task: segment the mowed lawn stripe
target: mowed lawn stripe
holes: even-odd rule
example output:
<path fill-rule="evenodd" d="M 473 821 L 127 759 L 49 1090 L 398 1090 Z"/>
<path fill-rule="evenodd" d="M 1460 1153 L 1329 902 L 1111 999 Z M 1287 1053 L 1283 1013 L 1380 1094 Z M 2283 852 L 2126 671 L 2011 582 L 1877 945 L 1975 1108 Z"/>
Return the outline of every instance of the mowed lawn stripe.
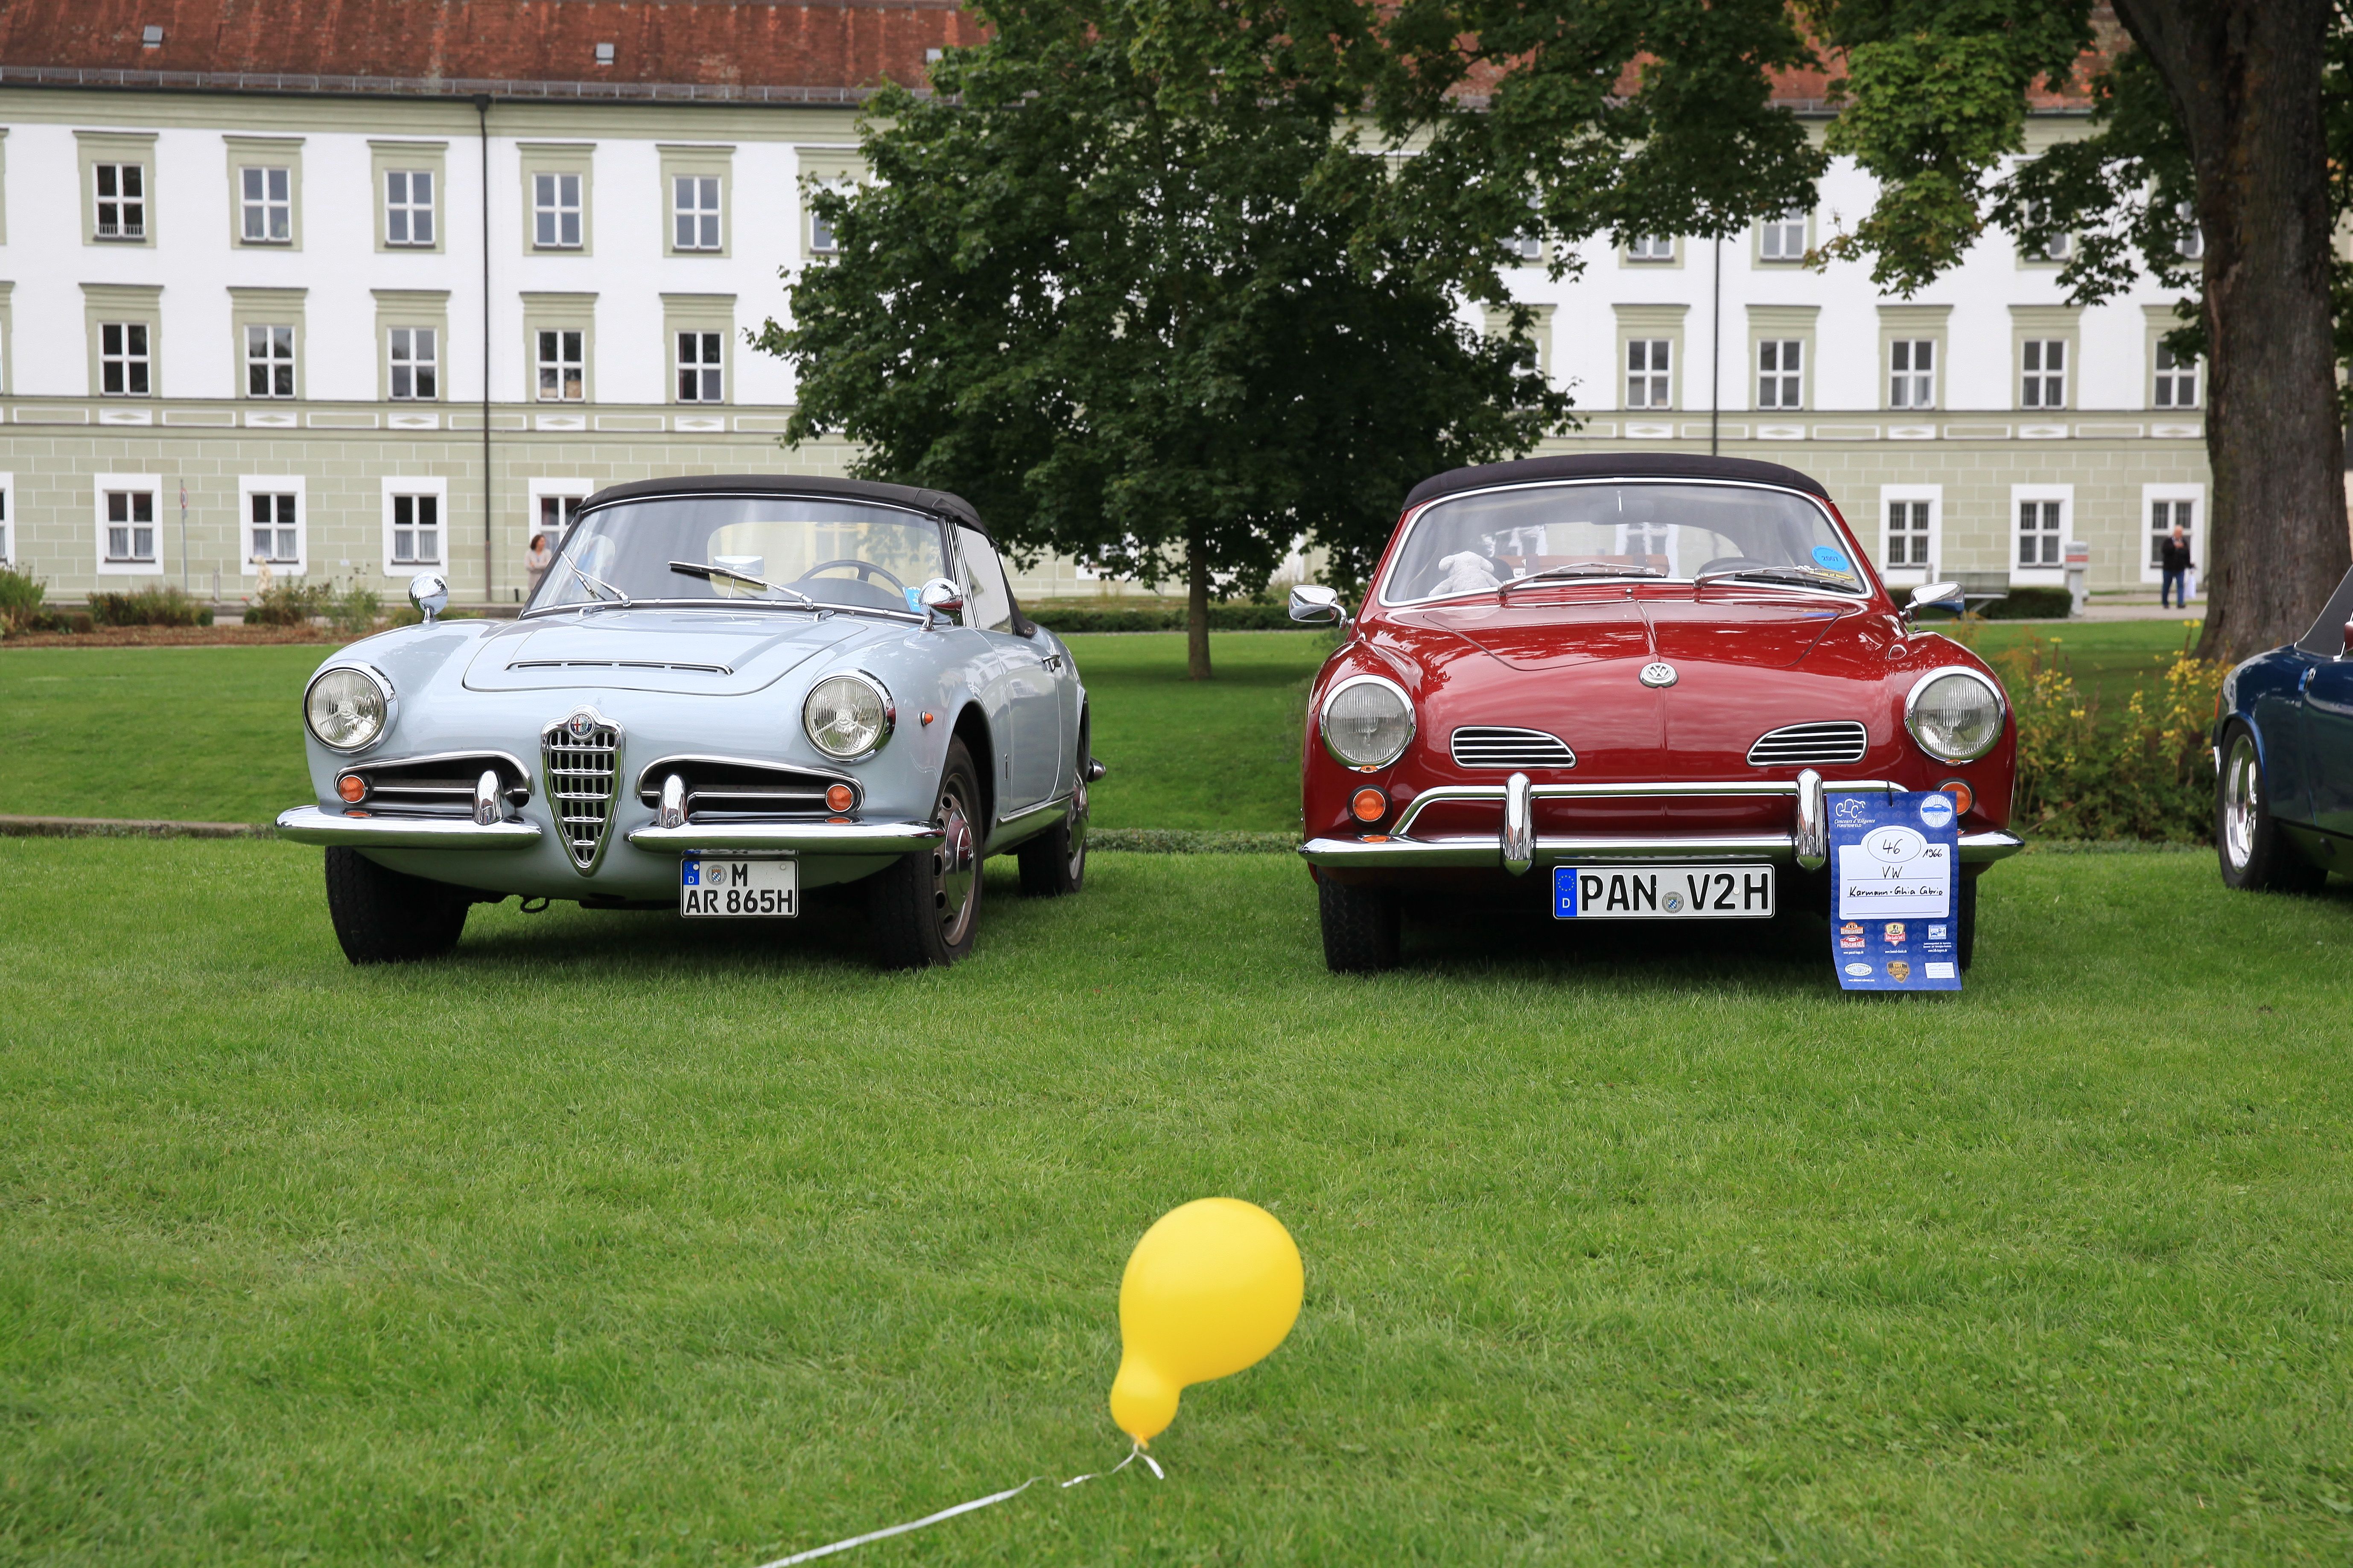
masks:
<path fill-rule="evenodd" d="M 1820 924 L 1564 931 L 1539 921 L 1454 918 L 1411 927 L 1412 968 L 1366 983 L 1322 972 L 1306 877 L 1287 857 L 1102 857 L 1082 898 L 1029 903 L 992 875 L 977 957 L 947 973 L 877 975 L 839 910 L 789 927 L 689 928 L 666 916 L 483 909 L 450 962 L 356 972 L 333 950 L 313 850 L 268 842 L 0 841 L 0 1543 L 27 1561 L 754 1562 L 1120 1453 L 1102 1402 L 1116 1361 L 1115 1287 L 1127 1247 L 1166 1207 L 1213 1192 L 1265 1203 L 1293 1229 L 1308 1264 L 1308 1306 L 1292 1342 L 1250 1373 L 1192 1390 L 1156 1452 L 1172 1476 L 1047 1492 L 861 1553 L 861 1562 L 1541 1561 L 2342 1562 L 2350 1548 L 2347 1043 L 2353 899 L 2230 896 L 2203 854 L 2028 855 L 1988 880 L 1980 963 L 1957 998 L 1841 997 Z"/>

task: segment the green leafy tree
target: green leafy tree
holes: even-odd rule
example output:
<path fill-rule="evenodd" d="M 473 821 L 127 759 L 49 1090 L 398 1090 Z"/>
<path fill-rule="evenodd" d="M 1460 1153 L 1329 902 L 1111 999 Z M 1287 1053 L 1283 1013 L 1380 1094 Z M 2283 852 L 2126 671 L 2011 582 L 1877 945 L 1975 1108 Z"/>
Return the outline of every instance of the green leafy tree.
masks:
<path fill-rule="evenodd" d="M 1568 416 L 1568 400 L 1537 372 L 1529 316 L 1487 287 L 1492 333 L 1464 324 L 1457 237 L 1441 225 L 1390 223 L 1392 164 L 1356 147 L 1348 129 L 1369 14 L 1344 5 L 1319 17 L 1161 0 L 1046 0 L 980 6 L 989 41 L 939 61 L 929 97 L 892 88 L 872 101 L 860 137 L 874 183 L 809 198 L 838 237 L 839 256 L 793 279 L 790 324 L 769 321 L 757 342 L 794 363 L 800 387 L 788 442 L 839 429 L 860 446 L 860 472 L 965 494 L 1018 552 L 1055 550 L 1149 582 L 1180 574 L 1187 590 L 1190 674 L 1208 677 L 1208 602 L 1219 584 L 1258 587 L 1301 537 L 1332 552 L 1340 576 L 1364 577 L 1409 485 L 1435 470 L 1522 452 Z"/>
<path fill-rule="evenodd" d="M 2346 17 L 2335 0 L 2114 0 L 2125 38 L 2095 38 L 2092 0 L 1801 0 L 1818 37 L 1845 53 L 1847 109 L 1829 132 L 1829 150 L 1851 154 L 1883 184 L 1876 205 L 1831 253 L 1871 257 L 1881 285 L 1908 294 L 1955 265 L 1988 227 L 2000 225 L 2031 247 L 2073 234 L 2079 247 L 2063 274 L 2079 302 L 2111 297 L 2144 268 L 2195 301 L 2173 346 L 2207 354 L 2207 440 L 2214 489 L 2204 547 L 2209 608 L 2199 654 L 2230 659 L 2300 636 L 2348 564 L 2338 365 L 2345 356 L 2347 270 L 2329 245 L 2335 223 L 2347 212 L 2353 130 Z M 2071 85 L 2095 40 L 2105 64 L 2094 67 L 2095 125 L 2090 139 L 2060 144 L 2017 168 L 2029 92 Z"/>

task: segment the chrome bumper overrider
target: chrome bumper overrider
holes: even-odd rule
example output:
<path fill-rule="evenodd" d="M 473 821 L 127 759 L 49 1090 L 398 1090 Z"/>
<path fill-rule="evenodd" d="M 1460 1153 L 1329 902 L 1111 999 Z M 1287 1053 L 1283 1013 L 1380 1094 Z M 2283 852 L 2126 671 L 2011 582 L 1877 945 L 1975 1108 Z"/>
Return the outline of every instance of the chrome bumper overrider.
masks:
<path fill-rule="evenodd" d="M 533 822 L 512 820 L 479 824 L 470 818 L 332 814 L 313 805 L 287 810 L 276 819 L 278 835 L 298 842 L 385 849 L 402 848 L 513 851 L 527 848 L 543 838 L 543 829 Z"/>
<path fill-rule="evenodd" d="M 1796 781 L 1589 784 L 1535 784 L 1516 773 L 1503 785 L 1460 785 L 1434 787 L 1416 797 L 1388 834 L 1360 838 L 1314 838 L 1301 846 L 1301 854 L 1313 864 L 1338 868 L 1498 868 L 1519 875 L 1537 865 L 1655 861 L 1782 862 L 1814 871 L 1828 862 L 1826 796 L 1834 792 L 1891 792 L 1904 787 L 1885 781 L 1824 781 L 1808 769 Z M 1788 832 L 1539 836 L 1534 832 L 1534 802 L 1549 799 L 1746 797 L 1792 796 L 1794 821 Z M 1428 806 L 1460 802 L 1500 803 L 1504 817 L 1500 832 L 1416 837 L 1410 830 Z M 1961 834 L 1958 857 L 1963 864 L 1991 863 L 2020 851 L 2024 841 L 2005 830 Z"/>
<path fill-rule="evenodd" d="M 645 826 L 628 833 L 628 843 L 641 850 L 675 853 L 749 850 L 785 851 L 813 854 L 892 855 L 922 850 L 942 839 L 942 828 L 928 823 L 757 822 L 707 824 L 690 823 L 675 827 Z"/>

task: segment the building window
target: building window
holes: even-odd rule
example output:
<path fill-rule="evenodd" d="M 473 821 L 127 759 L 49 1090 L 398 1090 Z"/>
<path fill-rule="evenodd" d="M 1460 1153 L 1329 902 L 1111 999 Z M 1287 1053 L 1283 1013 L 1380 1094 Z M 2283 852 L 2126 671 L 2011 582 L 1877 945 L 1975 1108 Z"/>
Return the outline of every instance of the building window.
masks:
<path fill-rule="evenodd" d="M 248 244 L 284 244 L 291 242 L 290 170 L 280 167 L 247 167 L 240 169 L 241 237 Z"/>
<path fill-rule="evenodd" d="M 576 174 L 537 174 L 533 175 L 534 247 L 544 249 L 582 247 L 582 176 Z"/>
<path fill-rule="evenodd" d="M 722 333 L 712 331 L 681 331 L 676 334 L 678 356 L 678 395 L 681 402 L 717 403 L 723 400 Z"/>
<path fill-rule="evenodd" d="M 1887 502 L 1886 541 L 1883 558 L 1885 565 L 1892 568 L 1926 567 L 1930 563 L 1931 527 L 1931 502 L 1926 500 L 1897 500 Z"/>
<path fill-rule="evenodd" d="M 254 325 L 244 328 L 248 396 L 259 398 L 290 398 L 296 395 L 294 366 L 294 328 L 290 325 Z"/>
<path fill-rule="evenodd" d="M 2160 342 L 2155 351 L 2156 368 L 2153 405 L 2160 409 L 2196 409 L 2199 405 L 2199 370 L 2197 361 L 2179 356 Z"/>
<path fill-rule="evenodd" d="M 1666 408 L 1671 405 L 1672 341 L 1636 339 L 1628 342 L 1626 403 L 1628 408 Z"/>
<path fill-rule="evenodd" d="M 395 327 L 389 330 L 390 396 L 396 400 L 436 400 L 438 396 L 438 331 L 432 328 Z"/>
<path fill-rule="evenodd" d="M 438 509 L 440 497 L 429 494 L 396 494 L 391 497 L 392 522 L 391 564 L 395 566 L 424 566 L 438 564 L 441 560 Z"/>
<path fill-rule="evenodd" d="M 1801 407 L 1802 361 L 1803 346 L 1801 340 L 1767 340 L 1758 344 L 1757 408 L 1792 410 Z"/>
<path fill-rule="evenodd" d="M 716 251 L 721 248 L 720 205 L 720 180 L 716 176 L 674 176 L 674 249 Z"/>
<path fill-rule="evenodd" d="M 1791 210 L 1766 222 L 1761 227 L 1759 251 L 1760 259 L 1771 261 L 1797 261 L 1802 259 L 1806 250 L 1806 213 L 1802 208 Z"/>
<path fill-rule="evenodd" d="M 1890 376 L 1889 406 L 1893 409 L 1933 409 L 1936 405 L 1934 340 L 1896 340 L 1890 344 Z"/>
<path fill-rule="evenodd" d="M 829 221 L 812 211 L 809 216 L 809 247 L 811 253 L 818 255 L 831 255 L 838 253 L 838 244 L 832 225 Z"/>
<path fill-rule="evenodd" d="M 1674 241 L 1672 236 L 1637 236 L 1629 238 L 1626 244 L 1626 256 L 1630 262 L 1672 262 L 1674 258 Z"/>
<path fill-rule="evenodd" d="M 144 237 L 146 195 L 143 164 L 103 163 L 94 165 L 96 220 L 96 237 L 102 239 L 141 239 Z"/>
<path fill-rule="evenodd" d="M 152 490 L 106 490 L 106 560 L 111 563 L 152 563 L 156 561 L 155 496 Z"/>
<path fill-rule="evenodd" d="M 578 508 L 584 497 L 549 494 L 538 497 L 537 516 L 537 531 L 545 536 L 550 548 L 559 548 L 574 524 Z"/>
<path fill-rule="evenodd" d="M 2066 405 L 2066 363 L 2067 342 L 2063 340 L 2027 340 L 2022 346 L 2021 408 L 2063 409 Z"/>
<path fill-rule="evenodd" d="M 102 395 L 145 396 L 151 394 L 150 331 L 146 322 L 111 322 L 100 324 L 100 384 Z"/>
<path fill-rule="evenodd" d="M 585 395 L 585 332 L 575 330 L 544 330 L 537 331 L 538 399 L 543 401 L 581 401 Z"/>
<path fill-rule="evenodd" d="M 2178 525 L 2183 530 L 2185 544 L 2192 549 L 2191 560 L 2195 560 L 2195 500 L 2182 499 L 2161 500 L 2151 500 L 2147 563 L 2150 571 L 2162 571 L 2162 549 L 2169 539 L 2171 529 Z"/>
<path fill-rule="evenodd" d="M 292 493 L 256 492 L 251 493 L 248 534 L 248 560 L 273 565 L 295 565 L 301 560 L 298 496 Z"/>
<path fill-rule="evenodd" d="M 385 238 L 387 246 L 430 247 L 435 243 L 434 175 L 431 171 L 386 171 Z"/>
<path fill-rule="evenodd" d="M 2063 501 L 2056 500 L 2023 500 L 2019 502 L 2018 545 L 2017 564 L 2021 567 L 2054 567 L 2062 564 Z"/>

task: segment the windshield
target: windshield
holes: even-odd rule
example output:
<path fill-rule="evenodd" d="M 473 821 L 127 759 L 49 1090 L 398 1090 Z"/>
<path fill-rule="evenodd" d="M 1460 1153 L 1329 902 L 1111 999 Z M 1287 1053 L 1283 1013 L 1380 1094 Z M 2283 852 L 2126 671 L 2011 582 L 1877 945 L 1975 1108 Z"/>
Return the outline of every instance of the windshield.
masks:
<path fill-rule="evenodd" d="M 1381 602 L 1391 606 L 1472 593 L 1493 594 L 1517 581 L 1562 582 L 1654 577 L 1686 581 L 1711 574 L 1742 574 L 1732 580 L 1860 595 L 1867 590 L 1844 541 L 1824 508 L 1791 492 L 1733 484 L 1605 483 L 1525 484 L 1434 502 L 1418 515 L 1382 587 Z"/>
<path fill-rule="evenodd" d="M 532 612 L 628 600 L 685 603 L 807 605 L 916 613 L 915 594 L 931 578 L 949 576 L 942 525 L 928 517 L 883 506 L 831 500 L 781 497 L 698 497 L 653 500 L 603 508 L 585 515 L 568 537 L 529 605 Z M 710 569 L 709 577 L 673 571 L 673 562 Z"/>

